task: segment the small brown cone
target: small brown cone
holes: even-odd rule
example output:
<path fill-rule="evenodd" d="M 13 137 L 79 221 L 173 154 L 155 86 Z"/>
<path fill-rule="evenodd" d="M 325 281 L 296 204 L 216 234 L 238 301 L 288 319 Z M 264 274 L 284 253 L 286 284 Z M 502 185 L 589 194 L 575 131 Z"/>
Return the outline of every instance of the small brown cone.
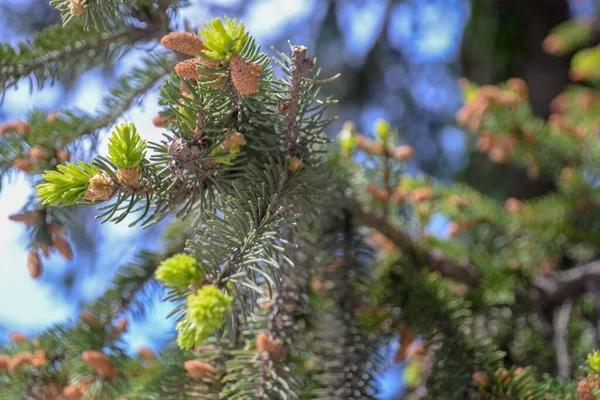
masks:
<path fill-rule="evenodd" d="M 257 92 L 259 88 L 259 74 L 256 73 L 256 69 L 247 64 L 238 54 L 230 59 L 230 68 L 231 78 L 236 90 L 246 96 L 251 95 Z"/>
<path fill-rule="evenodd" d="M 32 160 L 28 157 L 18 157 L 13 161 L 13 165 L 16 169 L 24 172 L 28 172 L 32 169 L 33 165 L 33 164 Z"/>
<path fill-rule="evenodd" d="M 4 371 L 8 370 L 8 368 L 10 361 L 10 357 L 4 354 L 0 354 L 0 371 Z"/>
<path fill-rule="evenodd" d="M 84 196 L 84 200 L 95 202 L 99 200 L 106 201 L 110 199 L 115 192 L 116 188 L 111 181 L 110 177 L 103 174 L 96 174 L 89 180 L 89 184 Z"/>
<path fill-rule="evenodd" d="M 82 353 L 82 361 L 89 365 L 91 367 L 95 369 L 98 373 L 104 377 L 109 378 L 114 377 L 117 373 L 116 368 L 112 364 L 109 357 L 105 354 L 101 352 L 93 350 L 87 350 Z"/>
<path fill-rule="evenodd" d="M 288 159 L 288 169 L 289 171 L 294 173 L 296 172 L 302 167 L 303 163 L 299 158 L 295 157 L 292 157 Z"/>
<path fill-rule="evenodd" d="M 175 71 L 178 76 L 182 78 L 189 79 L 197 79 L 201 76 L 197 70 L 197 66 L 201 61 L 197 59 L 189 59 L 179 62 L 175 67 Z"/>
<path fill-rule="evenodd" d="M 393 157 L 397 160 L 403 161 L 407 161 L 413 157 L 415 152 L 413 147 L 408 145 L 402 145 L 404 146 L 399 146 L 395 148 L 392 152 Z"/>
<path fill-rule="evenodd" d="M 138 356 L 139 356 L 149 362 L 152 362 L 156 360 L 156 356 L 152 349 L 146 346 L 138 348 L 137 352 Z"/>
<path fill-rule="evenodd" d="M 208 363 L 196 360 L 189 360 L 184 363 L 184 367 L 189 374 L 193 377 L 197 379 L 201 379 L 206 377 L 215 372 L 215 367 Z"/>
<path fill-rule="evenodd" d="M 10 133 L 15 132 L 22 135 L 26 135 L 30 130 L 29 124 L 25 121 L 8 121 L 0 124 L 0 135 L 6 133 Z"/>
<path fill-rule="evenodd" d="M 70 158 L 70 152 L 64 149 L 60 149 L 58 150 L 57 151 L 57 157 L 59 161 L 64 162 L 68 161 Z"/>
<path fill-rule="evenodd" d="M 205 47 L 203 44 L 202 40 L 198 35 L 188 32 L 172 32 L 161 38 L 161 45 L 169 49 L 192 56 L 200 54 Z"/>
<path fill-rule="evenodd" d="M 35 145 L 37 146 L 34 146 L 30 149 L 29 154 L 33 159 L 38 160 L 47 159 L 48 157 L 48 153 L 43 147 Z"/>
<path fill-rule="evenodd" d="M 63 257 L 69 261 L 73 259 L 73 254 L 72 249 L 69 243 L 64 237 L 60 236 L 56 236 L 52 238 L 53 244 L 53 245 Z"/>
<path fill-rule="evenodd" d="M 68 8 L 71 14 L 75 16 L 80 16 L 84 14 L 86 10 L 85 6 L 84 5 L 84 0 L 69 0 Z"/>
<path fill-rule="evenodd" d="M 28 252 L 27 257 L 27 269 L 29 274 L 33 279 L 37 279 L 41 275 L 42 271 L 42 264 L 37 250 L 32 249 Z"/>
<path fill-rule="evenodd" d="M 10 215 L 9 218 L 12 221 L 25 223 L 25 225 L 30 226 L 36 223 L 40 220 L 40 213 L 36 212 L 27 212 L 23 213 L 19 213 Z"/>
<path fill-rule="evenodd" d="M 44 350 L 38 350 L 33 354 L 32 365 L 36 367 L 41 367 L 45 365 L 47 361 L 46 354 Z"/>
<path fill-rule="evenodd" d="M 479 389 L 485 389 L 489 383 L 489 377 L 486 372 L 481 371 L 477 371 L 472 374 L 473 383 L 474 382 Z"/>
<path fill-rule="evenodd" d="M 11 342 L 17 344 L 23 343 L 27 341 L 28 339 L 26 335 L 20 332 L 11 332 L 9 336 L 10 343 Z"/>
<path fill-rule="evenodd" d="M 523 208 L 523 205 L 521 201 L 513 197 L 506 199 L 505 203 L 504 204 L 506 210 L 510 213 L 516 213 L 520 212 Z"/>
<path fill-rule="evenodd" d="M 88 311 L 82 311 L 80 314 L 80 318 L 88 325 L 96 327 L 100 326 L 98 319 L 91 313 Z"/>
<path fill-rule="evenodd" d="M 257 343 L 257 349 L 260 351 L 265 351 L 271 355 L 275 360 L 279 361 L 283 360 L 284 352 L 282 344 L 276 340 L 269 337 L 265 332 L 262 332 L 257 335 L 256 339 Z"/>
<path fill-rule="evenodd" d="M 115 324 L 115 329 L 119 332 L 124 332 L 127 330 L 128 326 L 128 319 L 125 317 L 120 318 Z"/>
<path fill-rule="evenodd" d="M 154 118 L 153 118 L 152 122 L 155 127 L 165 127 L 166 125 L 166 121 L 164 117 L 160 115 L 158 115 Z"/>
<path fill-rule="evenodd" d="M 595 397 L 593 393 L 593 388 L 591 384 L 586 380 L 581 380 L 579 383 L 577 390 L 577 394 L 578 400 L 595 400 Z"/>
<path fill-rule="evenodd" d="M 528 98 L 529 94 L 529 90 L 527 85 L 525 81 L 523 79 L 519 78 L 512 78 L 507 81 L 507 86 L 513 90 L 519 95 L 520 99 L 524 100 Z"/>
<path fill-rule="evenodd" d="M 247 142 L 244 135 L 242 133 L 238 132 L 234 132 L 230 134 L 229 134 L 221 144 L 221 148 L 225 150 L 230 150 L 236 147 L 244 146 Z"/>
<path fill-rule="evenodd" d="M 433 199 L 434 194 L 432 189 L 428 187 L 422 187 L 414 190 L 410 192 L 409 197 L 410 200 L 413 205 L 417 205 L 425 201 L 429 201 L 429 200 Z"/>
<path fill-rule="evenodd" d="M 87 391 L 89 384 L 83 383 L 76 383 L 68 386 L 64 388 L 63 392 L 63 396 L 69 400 L 79 400 L 84 396 Z"/>
<path fill-rule="evenodd" d="M 13 356 L 10 360 L 8 366 L 8 372 L 12 372 L 16 371 L 25 365 L 31 365 L 33 358 L 33 354 L 29 352 L 22 352 L 24 353 L 19 353 Z"/>

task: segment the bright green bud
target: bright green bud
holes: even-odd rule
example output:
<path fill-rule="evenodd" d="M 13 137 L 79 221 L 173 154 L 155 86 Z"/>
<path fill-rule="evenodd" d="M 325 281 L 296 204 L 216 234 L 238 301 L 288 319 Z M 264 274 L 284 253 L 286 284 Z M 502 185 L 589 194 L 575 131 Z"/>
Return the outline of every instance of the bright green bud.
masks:
<path fill-rule="evenodd" d="M 596 373 L 600 373 L 600 351 L 596 350 L 588 355 L 587 360 L 588 363 L 591 369 L 595 371 Z"/>
<path fill-rule="evenodd" d="M 343 127 L 338 136 L 339 142 L 341 147 L 344 152 L 349 154 L 352 153 L 358 142 L 358 138 L 354 135 L 355 127 L 354 123 L 350 122 L 346 122 Z"/>
<path fill-rule="evenodd" d="M 79 161 L 77 164 L 68 163 L 64 165 L 58 165 L 57 170 L 47 171 L 43 174 L 44 183 L 37 185 L 36 192 L 42 204 L 69 206 L 75 204 L 83 198 L 88 187 L 91 177 L 102 173 L 96 166 Z"/>
<path fill-rule="evenodd" d="M 188 307 L 186 319 L 178 323 L 176 327 L 178 334 L 178 344 L 181 349 L 189 349 L 199 345 L 205 340 L 218 328 L 223 326 L 225 318 L 231 311 L 232 297 L 223 292 L 213 285 L 205 285 L 194 294 L 189 295 L 187 301 L 187 307 Z"/>
<path fill-rule="evenodd" d="M 131 123 L 127 124 L 118 124 L 110 135 L 108 147 L 109 160 L 119 169 L 128 169 L 137 167 L 145 157 L 146 141 L 142 140 L 134 124 Z"/>
<path fill-rule="evenodd" d="M 201 281 L 203 275 L 201 271 L 198 267 L 196 259 L 188 255 L 181 253 L 183 254 L 177 254 L 161 262 L 155 273 L 155 278 L 167 286 L 178 289 L 184 290 L 191 285 L 196 284 Z"/>
<path fill-rule="evenodd" d="M 375 126 L 375 130 L 382 142 L 386 143 L 388 138 L 391 131 L 391 127 L 389 123 L 385 120 L 379 119 L 378 121 L 377 119 Z"/>
<path fill-rule="evenodd" d="M 571 60 L 571 71 L 576 76 L 571 77 L 578 80 L 600 80 L 600 48 L 596 47 L 581 50 L 576 53 Z"/>
<path fill-rule="evenodd" d="M 216 60 L 228 60 L 233 56 L 239 54 L 249 38 L 249 36 L 245 29 L 243 23 L 238 23 L 237 19 L 231 19 L 225 16 L 225 25 L 221 19 L 216 18 L 204 25 L 200 32 L 205 48 L 202 52 L 209 57 Z"/>

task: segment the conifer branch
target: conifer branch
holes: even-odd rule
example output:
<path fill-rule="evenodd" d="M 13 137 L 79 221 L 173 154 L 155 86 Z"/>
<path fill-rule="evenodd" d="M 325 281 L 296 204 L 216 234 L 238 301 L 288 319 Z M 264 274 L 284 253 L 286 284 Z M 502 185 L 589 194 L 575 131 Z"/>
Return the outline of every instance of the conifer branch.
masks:
<path fill-rule="evenodd" d="M 567 300 L 576 298 L 586 292 L 588 282 L 595 281 L 600 279 L 600 261 L 597 260 L 589 263 L 572 268 L 567 270 L 556 272 L 549 276 L 539 275 L 533 280 L 532 285 L 541 292 L 542 296 L 541 302 L 543 308 L 550 309 L 563 303 Z"/>

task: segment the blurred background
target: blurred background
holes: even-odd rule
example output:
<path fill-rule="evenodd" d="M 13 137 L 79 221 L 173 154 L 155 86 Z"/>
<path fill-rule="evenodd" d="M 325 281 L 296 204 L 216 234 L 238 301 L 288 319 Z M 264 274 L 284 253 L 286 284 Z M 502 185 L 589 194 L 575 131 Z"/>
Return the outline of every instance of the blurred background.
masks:
<path fill-rule="evenodd" d="M 197 0 L 180 17 L 196 27 L 215 16 L 239 17 L 263 47 L 285 49 L 288 41 L 306 45 L 327 77 L 340 72 L 342 77 L 324 88 L 340 102 L 331 112 L 341 117 L 327 132 L 334 137 L 345 120 L 354 120 L 359 131 L 369 134 L 376 119 L 383 118 L 400 128 L 403 142 L 415 146 L 416 156 L 411 165 L 412 173 L 429 173 L 445 181 L 462 180 L 499 198 L 511 196 L 529 198 L 549 190 L 543 181 L 530 182 L 523 170 L 491 163 L 487 158 L 468 152 L 467 138 L 455 124 L 454 117 L 463 102 L 457 80 L 463 75 L 480 84 L 493 83 L 512 77 L 521 77 L 529 84 L 534 112 L 547 117 L 550 102 L 568 83 L 569 57 L 550 56 L 543 52 L 541 43 L 552 27 L 570 18 L 589 18 L 599 11 L 594 0 Z M 46 262 L 42 279 L 32 281 L 25 267 L 27 235 L 23 225 L 8 220 L 8 215 L 18 212 L 32 192 L 28 183 L 18 178 L 4 180 L 0 201 L 0 340 L 6 340 L 9 332 L 18 330 L 32 336 L 55 323 L 77 317 L 80 306 L 103 293 L 118 267 L 125 263 L 141 248 L 156 249 L 162 226 L 145 230 L 119 225 L 99 225 L 91 208 L 79 210 L 71 240 L 75 250 L 75 260 L 68 262 L 56 255 Z M 139 58 L 140 50 L 133 52 L 111 69 L 92 70 L 73 82 L 59 82 L 44 91 L 31 93 L 25 84 L 9 91 L 0 107 L 0 122 L 23 117 L 35 106 L 47 111 L 75 107 L 93 111 L 100 107 L 103 91 L 124 71 L 128 70 Z M 44 0 L 0 0 L 0 41 L 14 43 L 59 20 L 59 14 Z M 172 331 L 172 322 L 164 319 L 171 305 L 160 303 L 160 292 L 150 300 L 154 305 L 144 318 L 132 321 L 126 338 L 132 350 L 142 345 L 158 348 Z M 157 96 L 150 96 L 141 107 L 128 112 L 126 119 L 134 122 L 147 140 L 158 140 L 159 130 L 152 125 L 152 118 L 158 113 Z M 397 398 L 401 383 L 399 365 L 386 372 L 382 378 L 383 399 Z M 431 227 L 434 233 L 444 232 L 445 220 Z M 502 176 L 510 185 L 500 185 L 494 176 Z M 100 141 L 99 148 L 103 152 L 107 143 Z"/>

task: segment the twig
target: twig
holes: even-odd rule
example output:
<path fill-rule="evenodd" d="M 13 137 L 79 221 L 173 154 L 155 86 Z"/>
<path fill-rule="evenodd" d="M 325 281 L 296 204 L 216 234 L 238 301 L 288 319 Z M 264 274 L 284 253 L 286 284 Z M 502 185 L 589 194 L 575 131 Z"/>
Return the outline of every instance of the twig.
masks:
<path fill-rule="evenodd" d="M 553 321 L 554 331 L 553 344 L 556 355 L 556 361 L 558 376 L 562 378 L 567 378 L 570 376 L 571 362 L 568 347 L 568 324 L 573 303 L 572 300 L 567 300 L 554 315 Z"/>
<path fill-rule="evenodd" d="M 417 262 L 421 262 L 430 269 L 438 272 L 442 275 L 473 286 L 477 286 L 481 279 L 481 274 L 476 267 L 468 262 L 460 262 L 448 258 L 438 249 L 429 250 L 414 242 L 412 238 L 402 231 L 391 225 L 387 220 L 372 213 L 366 213 L 358 208 L 354 213 L 360 223 L 366 226 L 374 229 L 385 236 L 390 240 L 401 250 L 412 256 Z"/>

